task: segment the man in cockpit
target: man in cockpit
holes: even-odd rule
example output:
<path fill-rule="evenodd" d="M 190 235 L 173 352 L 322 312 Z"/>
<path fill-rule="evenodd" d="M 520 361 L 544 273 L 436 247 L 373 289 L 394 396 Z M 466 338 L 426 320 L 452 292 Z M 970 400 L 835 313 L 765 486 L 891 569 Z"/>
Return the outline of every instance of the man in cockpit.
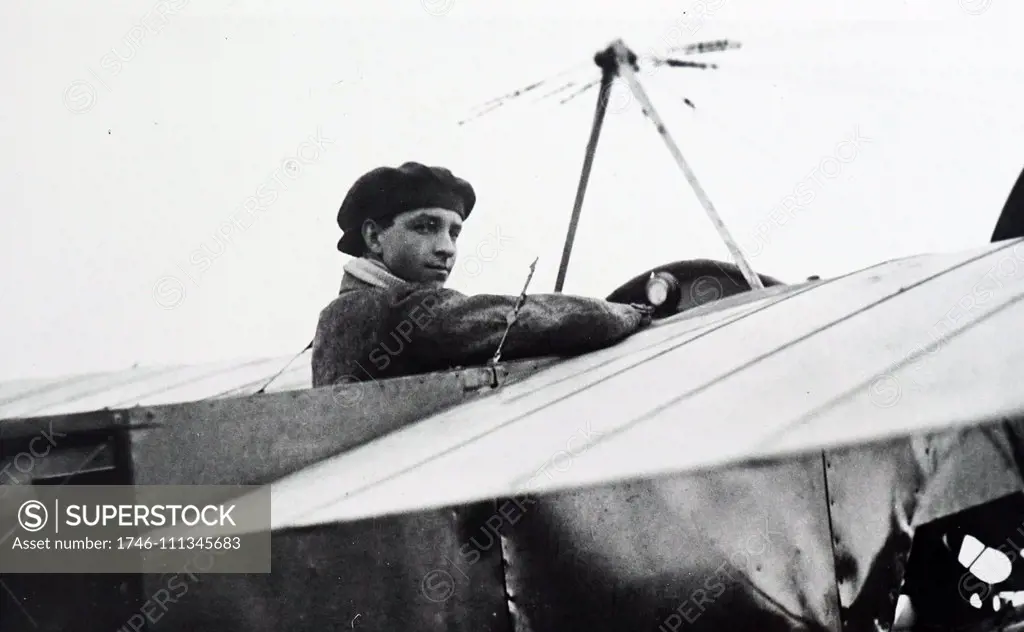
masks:
<path fill-rule="evenodd" d="M 529 294 L 509 328 L 510 318 L 520 297 L 496 295 L 468 296 L 444 287 L 456 259 L 456 244 L 463 225 L 475 206 L 476 198 L 472 185 L 443 168 L 408 162 L 397 168 L 381 167 L 364 174 L 352 186 L 341 205 L 337 219 L 343 233 L 337 249 L 355 258 L 346 264 L 339 295 L 321 311 L 313 345 L 313 387 L 393 377 L 486 363 L 495 353 L 507 332 L 502 348 L 503 359 L 584 353 L 615 344 L 650 323 L 647 313 L 632 306 L 597 299 L 559 294 Z"/>

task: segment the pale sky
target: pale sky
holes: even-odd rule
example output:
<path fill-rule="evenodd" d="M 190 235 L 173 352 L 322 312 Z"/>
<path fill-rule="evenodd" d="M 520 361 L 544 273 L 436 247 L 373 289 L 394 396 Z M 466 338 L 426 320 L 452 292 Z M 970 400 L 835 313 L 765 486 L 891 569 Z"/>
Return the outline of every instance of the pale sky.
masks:
<path fill-rule="evenodd" d="M 813 274 L 829 277 L 909 254 L 969 248 L 987 242 L 999 211 L 1024 163 L 1024 43 L 1014 25 L 1024 24 L 1024 5 L 1013 0 L 679 0 L 563 2 L 462 0 L 383 0 L 355 3 L 321 0 L 100 0 L 68 8 L 26 0 L 9 0 L 0 7 L 2 70 L 0 190 L 6 208 L 0 217 L 1 379 L 292 354 L 310 341 L 320 309 L 335 297 L 345 257 L 336 251 L 338 205 L 354 179 L 370 168 L 412 160 L 447 166 L 474 184 L 479 201 L 460 242 L 462 251 L 449 287 L 466 292 L 518 293 L 533 257 L 541 257 L 530 291 L 552 291 L 596 97 L 593 91 L 565 105 L 529 96 L 460 127 L 475 105 L 565 70 L 567 79 L 597 78 L 591 55 L 618 36 L 640 54 L 698 41 L 729 37 L 744 47 L 701 57 L 720 69 L 645 71 L 641 79 L 712 200 L 758 271 L 793 283 Z M 727 252 L 666 148 L 623 86 L 617 86 L 597 155 L 565 290 L 602 297 L 633 276 L 660 263 L 692 258 L 728 259 Z M 244 209 L 247 198 L 277 196 L 254 215 Z"/>

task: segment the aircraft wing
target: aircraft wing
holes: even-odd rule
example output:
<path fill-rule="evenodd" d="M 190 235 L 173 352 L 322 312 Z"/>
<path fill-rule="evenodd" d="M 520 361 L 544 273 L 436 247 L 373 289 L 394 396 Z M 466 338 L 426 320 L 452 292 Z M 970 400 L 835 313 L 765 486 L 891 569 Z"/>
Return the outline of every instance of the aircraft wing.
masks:
<path fill-rule="evenodd" d="M 424 420 L 279 480 L 272 487 L 274 529 L 349 521 L 500 498 L 589 487 L 705 469 L 942 430 L 1018 416 L 1024 411 L 1020 375 L 1024 368 L 1024 241 L 1014 240 L 959 253 L 920 256 L 881 264 L 837 279 L 781 289 L 723 308 L 682 314 L 653 326 L 617 346 L 559 363 L 516 384 Z"/>

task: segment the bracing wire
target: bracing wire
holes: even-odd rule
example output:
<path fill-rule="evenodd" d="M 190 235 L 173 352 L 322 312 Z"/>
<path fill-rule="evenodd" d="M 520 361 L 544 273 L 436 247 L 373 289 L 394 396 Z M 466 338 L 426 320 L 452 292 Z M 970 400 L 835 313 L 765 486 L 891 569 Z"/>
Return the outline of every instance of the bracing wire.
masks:
<path fill-rule="evenodd" d="M 638 58 L 637 62 L 656 67 L 682 68 L 704 70 L 714 70 L 718 68 L 718 64 L 679 59 L 671 54 L 686 56 L 719 52 L 739 48 L 741 43 L 730 40 L 714 40 L 701 42 L 670 48 L 663 54 L 647 54 Z M 590 66 L 589 61 L 571 67 L 547 78 L 530 84 L 484 102 L 474 108 L 471 115 L 458 122 L 460 126 L 484 116 L 521 98 L 544 88 L 551 88 L 553 83 L 574 73 L 580 73 L 584 66 Z M 559 84 L 545 93 L 535 103 L 573 90 L 571 93 L 558 101 L 558 105 L 564 105 L 595 88 L 600 84 L 600 77 L 582 81 L 578 78 L 572 78 Z M 694 108 L 693 103 L 687 99 L 687 104 Z"/>
<path fill-rule="evenodd" d="M 575 87 L 580 83 L 577 81 L 570 81 L 563 84 L 563 85 L 540 96 L 534 103 L 537 103 L 562 93 L 571 88 Z"/>
<path fill-rule="evenodd" d="M 577 73 L 585 67 L 586 61 L 574 65 L 542 80 L 536 81 L 525 86 L 489 100 L 473 108 L 476 112 L 458 122 L 460 126 L 479 118 L 504 106 L 511 102 L 549 85 L 557 80 L 573 73 Z M 569 85 L 573 84 L 570 80 Z M 564 89 L 564 85 L 560 89 Z"/>
<path fill-rule="evenodd" d="M 600 79 L 596 79 L 588 82 L 565 98 L 559 101 L 560 105 L 571 101 L 585 93 L 600 83 Z"/>
<path fill-rule="evenodd" d="M 281 375 L 304 353 L 313 348 L 313 341 L 311 340 L 301 351 L 296 354 L 279 370 L 268 379 L 254 394 L 263 394 L 273 381 L 274 382 Z"/>

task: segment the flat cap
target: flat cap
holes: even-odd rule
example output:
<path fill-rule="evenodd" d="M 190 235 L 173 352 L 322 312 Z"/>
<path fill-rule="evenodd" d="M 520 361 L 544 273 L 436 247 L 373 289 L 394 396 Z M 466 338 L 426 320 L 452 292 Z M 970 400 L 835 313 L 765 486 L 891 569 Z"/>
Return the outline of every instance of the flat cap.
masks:
<path fill-rule="evenodd" d="M 469 182 L 453 175 L 450 170 L 440 167 L 432 167 L 414 162 L 407 162 L 397 168 L 380 166 L 357 179 L 344 198 L 337 216 L 337 221 L 344 234 L 337 244 L 340 251 L 353 256 L 360 256 L 365 248 L 360 231 L 365 220 L 383 220 L 405 212 L 426 208 L 443 208 L 459 213 L 464 220 L 469 216 L 476 202 L 475 191 Z"/>

